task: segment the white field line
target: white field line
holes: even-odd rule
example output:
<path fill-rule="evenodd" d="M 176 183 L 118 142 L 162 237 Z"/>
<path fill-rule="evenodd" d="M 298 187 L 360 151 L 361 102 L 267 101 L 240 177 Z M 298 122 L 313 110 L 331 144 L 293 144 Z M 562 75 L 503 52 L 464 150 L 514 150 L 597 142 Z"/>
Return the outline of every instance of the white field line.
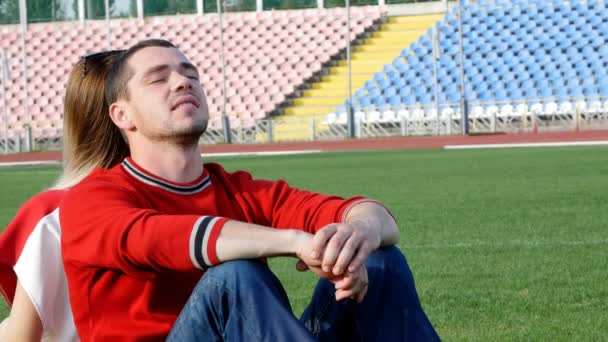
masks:
<path fill-rule="evenodd" d="M 201 155 L 204 157 L 224 157 L 245 156 L 270 156 L 287 155 L 306 154 L 313 153 L 317 153 L 324 152 L 321 150 L 291 150 L 289 151 L 269 151 L 247 152 L 236 152 L 214 153 L 202 153 Z"/>
<path fill-rule="evenodd" d="M 579 146 L 595 146 L 608 145 L 608 141 L 583 141 L 579 142 L 552 142 L 530 143 L 517 143 L 495 144 L 486 144 L 464 145 L 446 145 L 442 148 L 451 150 L 460 149 L 480 149 L 503 148 L 515 148 L 538 147 L 556 147 Z"/>
<path fill-rule="evenodd" d="M 544 247 L 577 246 L 587 246 L 604 245 L 608 244 L 608 239 L 602 239 L 598 240 L 542 240 L 538 241 L 532 240 L 491 241 L 471 241 L 467 242 L 439 243 L 412 245 L 407 244 L 402 246 L 405 249 L 455 249 L 477 247 Z"/>
<path fill-rule="evenodd" d="M 61 161 L 26 161 L 24 162 L 8 162 L 0 163 L 0 167 L 9 167 L 28 166 L 50 166 L 61 165 Z"/>
<path fill-rule="evenodd" d="M 216 153 L 206 153 L 200 154 L 204 157 L 224 157 L 247 156 L 267 156 L 290 155 L 302 154 L 315 153 L 320 153 L 324 151 L 320 150 L 292 150 L 290 151 L 270 151 L 248 152 L 238 152 Z M 0 163 L 0 167 L 32 166 L 47 165 L 61 165 L 61 161 L 27 161 L 23 162 L 6 162 Z"/>

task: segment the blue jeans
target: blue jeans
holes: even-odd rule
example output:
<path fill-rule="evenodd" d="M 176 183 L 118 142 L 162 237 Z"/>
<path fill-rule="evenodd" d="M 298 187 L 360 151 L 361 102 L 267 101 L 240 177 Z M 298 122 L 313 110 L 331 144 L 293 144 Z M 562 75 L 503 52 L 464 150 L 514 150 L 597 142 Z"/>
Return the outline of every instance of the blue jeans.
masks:
<path fill-rule="evenodd" d="M 421 307 L 411 272 L 404 256 L 395 246 L 373 251 L 366 263 L 369 279 L 368 292 L 361 305 L 349 299 L 336 302 L 334 284 L 321 278 L 310 302 L 299 321 L 293 314 L 286 294 L 281 284 L 265 263 L 252 260 L 230 261 L 209 269 L 201 279 L 171 330 L 168 341 L 340 341 L 439 341 L 438 336 Z"/>

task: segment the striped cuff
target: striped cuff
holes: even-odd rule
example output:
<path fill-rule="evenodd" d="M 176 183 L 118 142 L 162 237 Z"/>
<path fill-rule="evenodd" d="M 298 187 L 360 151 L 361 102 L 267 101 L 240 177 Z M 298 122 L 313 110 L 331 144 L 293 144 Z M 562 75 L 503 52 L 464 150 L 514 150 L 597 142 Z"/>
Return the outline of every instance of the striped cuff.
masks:
<path fill-rule="evenodd" d="M 228 219 L 220 217 L 208 216 L 202 216 L 195 222 L 190 239 L 190 256 L 193 263 L 198 269 L 204 269 L 216 265 L 220 263 L 216 253 L 216 242 L 219 236 L 222 227 Z"/>
<path fill-rule="evenodd" d="M 395 216 L 392 213 L 388 208 L 381 203 L 375 200 L 367 199 L 363 198 L 365 199 L 361 199 L 354 201 L 347 206 L 344 210 L 342 214 L 342 217 L 340 221 L 342 223 L 347 223 L 346 219 L 348 215 L 354 206 L 355 206 L 362 203 L 374 203 L 386 209 L 389 214 L 390 215 L 396 220 Z"/>

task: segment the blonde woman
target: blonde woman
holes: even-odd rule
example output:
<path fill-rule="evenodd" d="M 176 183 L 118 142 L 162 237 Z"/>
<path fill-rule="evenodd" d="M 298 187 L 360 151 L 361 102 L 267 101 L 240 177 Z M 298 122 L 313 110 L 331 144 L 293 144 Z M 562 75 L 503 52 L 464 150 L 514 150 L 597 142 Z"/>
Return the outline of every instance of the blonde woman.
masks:
<path fill-rule="evenodd" d="M 105 78 L 118 51 L 109 51 L 85 56 L 73 67 L 69 77 L 64 102 L 64 128 L 63 173 L 51 190 L 40 193 L 25 203 L 0 237 L 0 290 L 11 307 L 10 315 L 0 325 L 0 341 L 78 341 L 68 297 L 66 280 L 61 258 L 58 207 L 65 190 L 76 184 L 94 169 L 100 167 L 108 168 L 123 160 L 128 154 L 128 149 L 119 131 L 115 129 L 110 120 L 103 117 L 108 115 L 108 108 L 105 104 L 104 95 Z M 107 134 L 107 128 L 113 129 L 113 134 Z"/>

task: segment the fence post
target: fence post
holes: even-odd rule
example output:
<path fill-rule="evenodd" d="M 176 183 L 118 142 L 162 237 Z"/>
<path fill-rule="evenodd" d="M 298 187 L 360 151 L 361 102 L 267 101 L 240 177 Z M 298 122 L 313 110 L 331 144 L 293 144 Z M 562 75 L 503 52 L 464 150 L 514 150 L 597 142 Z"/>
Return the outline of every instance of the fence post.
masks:
<path fill-rule="evenodd" d="M 316 130 L 315 119 L 314 117 L 310 119 L 310 132 L 311 136 L 310 140 L 313 141 L 317 140 L 316 139 Z"/>
<path fill-rule="evenodd" d="M 347 108 L 348 114 L 347 129 L 348 127 L 347 133 L 349 138 L 353 138 L 356 137 L 356 126 L 354 110 L 353 106 L 349 104 Z"/>
<path fill-rule="evenodd" d="M 241 143 L 245 142 L 245 133 L 243 127 L 243 120 L 241 119 L 239 119 L 239 126 L 238 133 L 239 141 L 237 141 L 237 143 Z"/>
<path fill-rule="evenodd" d="M 361 118 L 359 117 L 355 117 L 354 138 L 361 138 L 362 122 Z"/>
<path fill-rule="evenodd" d="M 441 119 L 439 115 L 439 114 L 438 110 L 436 114 L 435 127 L 436 135 L 439 136 L 441 135 Z"/>
<path fill-rule="evenodd" d="M 272 119 L 268 119 L 268 142 L 271 143 L 273 142 L 273 136 L 274 120 Z"/>
<path fill-rule="evenodd" d="M 452 119 L 451 115 L 448 111 L 448 114 L 446 118 L 446 135 L 451 135 L 451 131 Z"/>
<path fill-rule="evenodd" d="M 21 143 L 22 136 L 21 138 L 21 133 L 19 132 L 16 137 L 15 142 L 14 151 L 15 153 L 19 153 L 22 152 L 22 146 L 21 148 L 22 141 Z"/>
<path fill-rule="evenodd" d="M 27 124 L 25 126 L 26 137 L 25 138 L 25 151 L 27 152 L 31 152 L 33 149 L 33 144 L 34 140 L 32 134 L 32 129 L 31 125 Z"/>
<path fill-rule="evenodd" d="M 223 125 L 224 137 L 225 143 L 230 144 L 232 143 L 232 139 L 231 132 L 229 117 L 227 115 L 223 115 L 225 116 L 222 116 Z"/>
<path fill-rule="evenodd" d="M 492 133 L 496 133 L 496 112 L 493 112 L 491 118 L 491 131 Z"/>

